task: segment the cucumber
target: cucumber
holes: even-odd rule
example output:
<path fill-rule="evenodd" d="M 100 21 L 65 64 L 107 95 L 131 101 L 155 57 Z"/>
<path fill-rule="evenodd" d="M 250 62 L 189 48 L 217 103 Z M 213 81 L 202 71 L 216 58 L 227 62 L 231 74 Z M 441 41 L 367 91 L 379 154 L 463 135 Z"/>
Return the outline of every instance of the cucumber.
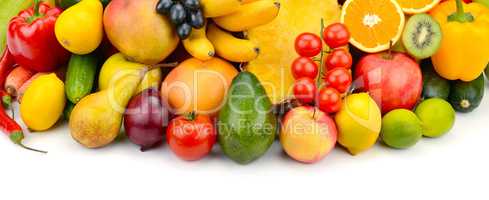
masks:
<path fill-rule="evenodd" d="M 423 99 L 436 98 L 440 98 L 446 100 L 447 100 L 450 93 L 450 82 L 447 80 L 438 75 L 434 68 L 430 59 L 426 60 L 424 60 L 421 64 L 423 76 L 423 91 L 422 93 Z"/>
<path fill-rule="evenodd" d="M 449 98 L 449 101 L 456 111 L 464 113 L 467 113 L 472 111 L 479 106 L 483 97 L 484 93 L 484 86 L 485 82 L 482 73 L 478 78 L 470 82 L 465 82 L 458 80 L 452 82 L 451 86 L 451 90 Z"/>
<path fill-rule="evenodd" d="M 67 101 L 65 107 L 63 111 L 63 118 L 67 121 L 69 121 L 71 113 L 75 105 L 76 104 L 71 103 L 73 102 Z"/>
<path fill-rule="evenodd" d="M 82 0 L 56 0 L 56 5 L 61 8 L 64 9 L 66 9 L 81 1 Z M 109 0 L 100 0 L 101 2 L 104 6 L 104 7 L 111 1 Z"/>
<path fill-rule="evenodd" d="M 87 95 L 91 93 L 93 87 L 97 69 L 97 58 L 94 54 L 82 55 L 77 55 L 73 54 L 70 59 L 68 67 L 66 74 L 66 78 L 65 85 L 67 98 L 73 103 L 75 104 Z"/>

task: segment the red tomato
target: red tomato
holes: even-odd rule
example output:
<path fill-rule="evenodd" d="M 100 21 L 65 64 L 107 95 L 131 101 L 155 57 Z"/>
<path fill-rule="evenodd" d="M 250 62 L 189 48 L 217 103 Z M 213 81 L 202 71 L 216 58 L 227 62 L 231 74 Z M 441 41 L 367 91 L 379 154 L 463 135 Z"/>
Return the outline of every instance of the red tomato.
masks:
<path fill-rule="evenodd" d="M 321 52 L 322 48 L 322 42 L 319 36 L 316 35 L 312 33 L 302 33 L 296 38 L 295 43 L 295 49 L 298 54 L 305 57 L 313 57 L 317 55 Z"/>
<path fill-rule="evenodd" d="M 305 57 L 300 57 L 296 59 L 295 59 L 293 63 L 292 64 L 292 74 L 295 79 L 298 79 L 303 77 L 307 77 L 313 79 L 315 79 L 318 73 L 318 65 L 311 58 Z"/>
<path fill-rule="evenodd" d="M 311 103 L 315 100 L 314 99 L 316 91 L 316 86 L 313 79 L 305 77 L 304 77 L 297 80 L 296 81 L 293 88 L 295 98 L 301 102 L 306 104 Z"/>
<path fill-rule="evenodd" d="M 216 132 L 211 119 L 208 116 L 189 114 L 189 116 L 179 116 L 170 121 L 167 130 L 167 142 L 169 145 L 171 150 L 181 159 L 191 161 L 200 159 L 207 155 L 211 150 L 216 140 Z"/>
<path fill-rule="evenodd" d="M 334 68 L 326 73 L 326 75 L 324 78 L 324 80 L 328 86 L 329 86 L 336 89 L 341 93 L 343 93 L 347 91 L 350 86 L 352 82 L 352 76 L 350 72 L 347 69 L 343 68 Z"/>
<path fill-rule="evenodd" d="M 346 50 L 341 48 L 337 49 L 334 49 L 327 57 L 325 63 L 326 69 L 328 70 L 340 67 L 343 68 L 350 69 L 352 65 L 352 57 L 350 53 Z"/>
<path fill-rule="evenodd" d="M 319 109 L 324 112 L 329 113 L 329 114 L 338 112 L 341 109 L 342 101 L 340 93 L 335 89 L 331 87 L 325 87 L 320 90 L 317 101 Z"/>
<path fill-rule="evenodd" d="M 339 23 L 333 23 L 324 29 L 323 34 L 323 39 L 324 41 L 329 47 L 334 49 L 348 44 L 350 38 L 350 34 L 347 27 L 343 24 Z"/>

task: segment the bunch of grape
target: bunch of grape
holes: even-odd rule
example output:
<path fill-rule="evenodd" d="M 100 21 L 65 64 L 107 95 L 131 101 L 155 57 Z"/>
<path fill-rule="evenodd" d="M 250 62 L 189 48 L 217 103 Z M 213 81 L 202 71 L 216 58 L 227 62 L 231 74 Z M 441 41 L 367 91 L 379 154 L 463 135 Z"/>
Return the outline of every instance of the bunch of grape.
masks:
<path fill-rule="evenodd" d="M 190 34 L 192 30 L 192 27 L 198 29 L 203 27 L 205 23 L 204 18 L 199 0 L 159 0 L 156 7 L 156 11 L 160 14 L 168 16 L 171 22 L 175 25 L 178 36 L 182 39 L 186 39 Z"/>

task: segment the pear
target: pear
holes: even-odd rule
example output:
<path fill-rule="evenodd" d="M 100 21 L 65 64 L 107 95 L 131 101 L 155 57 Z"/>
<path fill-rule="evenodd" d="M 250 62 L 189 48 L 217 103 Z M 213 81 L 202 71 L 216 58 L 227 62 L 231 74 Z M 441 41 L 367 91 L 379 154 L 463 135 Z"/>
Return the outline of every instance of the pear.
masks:
<path fill-rule="evenodd" d="M 69 127 L 73 138 L 82 145 L 88 148 L 97 148 L 105 146 L 111 143 L 117 136 L 120 130 L 123 114 L 128 103 L 136 91 L 144 75 L 149 70 L 146 66 L 144 69 L 125 74 L 106 89 L 92 94 L 85 97 L 74 107 L 70 116 Z"/>
<path fill-rule="evenodd" d="M 99 78 L 99 90 L 106 90 L 111 82 L 115 82 L 117 78 L 123 76 L 123 74 L 132 72 L 143 69 L 146 65 L 138 63 L 128 61 L 123 55 L 122 53 L 116 53 L 107 59 L 103 65 L 100 71 Z M 148 88 L 153 87 L 158 87 L 162 80 L 162 71 L 159 67 L 148 72 L 144 77 L 142 81 L 139 85 L 136 94 Z"/>
<path fill-rule="evenodd" d="M 55 25 L 55 34 L 58 41 L 64 48 L 75 54 L 83 55 L 93 52 L 100 44 L 103 37 L 103 4 L 98 0 L 83 0 L 64 11 L 58 18 Z"/>

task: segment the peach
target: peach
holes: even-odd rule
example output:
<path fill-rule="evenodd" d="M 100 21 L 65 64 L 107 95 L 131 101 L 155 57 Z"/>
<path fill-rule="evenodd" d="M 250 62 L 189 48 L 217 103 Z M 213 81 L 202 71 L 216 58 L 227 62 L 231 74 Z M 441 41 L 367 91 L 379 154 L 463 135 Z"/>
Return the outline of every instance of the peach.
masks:
<path fill-rule="evenodd" d="M 302 107 L 297 107 L 291 110 L 285 115 L 280 135 L 280 141 L 285 152 L 292 158 L 297 161 L 305 163 L 313 163 L 318 161 L 325 157 L 335 146 L 337 139 L 337 130 L 334 121 L 325 113 L 316 108 L 308 106 L 300 106 Z"/>
<path fill-rule="evenodd" d="M 162 101 L 168 104 L 174 114 L 183 114 L 193 112 L 198 114 L 213 115 L 217 113 L 224 103 L 224 100 L 232 80 L 239 72 L 228 62 L 218 58 L 213 58 L 206 61 L 202 61 L 194 58 L 190 58 L 181 63 L 169 73 L 163 82 L 161 88 L 161 95 Z"/>
<path fill-rule="evenodd" d="M 126 56 L 128 60 L 145 64 L 156 64 L 162 61 L 172 53 L 179 43 L 179 39 L 172 25 L 167 17 L 156 13 L 155 8 L 158 0 L 112 0 L 106 8 L 104 14 L 104 27 L 108 38 L 113 45 L 122 53 Z"/>

